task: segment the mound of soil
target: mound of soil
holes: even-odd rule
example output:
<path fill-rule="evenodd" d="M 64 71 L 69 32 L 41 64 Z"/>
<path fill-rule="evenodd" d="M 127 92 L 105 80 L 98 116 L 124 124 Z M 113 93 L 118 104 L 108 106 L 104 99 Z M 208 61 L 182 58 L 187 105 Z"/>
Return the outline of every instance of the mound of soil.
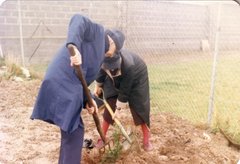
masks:
<path fill-rule="evenodd" d="M 95 148 L 90 150 L 83 147 L 83 154 L 82 163 L 92 164 L 96 163 L 116 163 L 120 164 L 125 163 L 152 164 L 177 163 L 175 164 L 186 163 L 192 164 L 195 163 L 209 164 L 230 163 L 236 164 L 240 158 L 239 150 L 233 147 L 228 146 L 228 142 L 221 133 L 212 134 L 203 128 L 194 126 L 186 120 L 180 118 L 170 114 L 163 113 L 151 115 L 151 141 L 154 146 L 154 150 L 150 152 L 145 152 L 142 148 L 142 135 L 140 127 L 134 127 L 129 111 L 122 112 L 121 121 L 125 128 L 132 133 L 131 137 L 134 143 L 125 150 L 119 152 L 117 160 L 107 158 L 109 152 L 101 153 Z M 8 81 L 0 81 L 0 140 L 0 163 L 6 164 L 11 163 L 38 164 L 52 164 L 58 161 L 60 137 L 59 128 L 41 121 L 29 119 L 41 81 L 37 80 L 27 81 L 22 82 Z M 98 134 L 93 121 L 92 116 L 83 110 L 82 116 L 84 120 L 85 128 L 85 138 L 89 138 L 95 141 L 98 139 Z M 116 132 L 115 127 L 110 127 L 108 134 L 109 139 Z"/>

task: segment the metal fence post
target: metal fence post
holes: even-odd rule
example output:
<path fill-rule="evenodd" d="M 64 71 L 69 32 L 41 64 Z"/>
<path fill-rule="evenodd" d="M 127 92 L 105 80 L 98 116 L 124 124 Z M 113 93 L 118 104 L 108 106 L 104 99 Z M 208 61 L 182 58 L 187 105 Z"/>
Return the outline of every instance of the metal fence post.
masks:
<path fill-rule="evenodd" d="M 20 0 L 18 0 L 18 11 L 19 25 L 20 39 L 21 50 L 21 54 L 22 64 L 24 68 L 25 66 L 24 54 L 23 39 L 22 28 L 22 24 L 21 9 L 21 5 Z"/>
<path fill-rule="evenodd" d="M 216 70 L 218 55 L 219 49 L 218 45 L 219 41 L 220 25 L 221 8 L 221 1 L 218 5 L 217 18 L 217 29 L 215 38 L 214 53 L 214 57 L 212 71 L 211 81 L 210 96 L 209 100 L 208 115 L 208 123 L 210 126 L 212 119 L 212 115 L 214 111 L 214 96 L 215 86 L 216 74 Z"/>

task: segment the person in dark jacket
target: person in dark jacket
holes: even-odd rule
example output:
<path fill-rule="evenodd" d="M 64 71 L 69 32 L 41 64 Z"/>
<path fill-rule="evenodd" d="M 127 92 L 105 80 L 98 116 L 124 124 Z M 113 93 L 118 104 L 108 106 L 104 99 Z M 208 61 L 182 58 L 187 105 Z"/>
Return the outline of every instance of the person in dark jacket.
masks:
<path fill-rule="evenodd" d="M 93 22 L 88 18 L 78 14 L 76 14 L 71 19 L 68 29 L 68 33 L 66 42 L 57 53 L 52 61 L 49 65 L 39 91 L 37 98 L 31 117 L 31 119 L 39 119 L 55 125 L 59 127 L 61 132 L 61 140 L 59 160 L 59 164 L 77 164 L 81 163 L 81 155 L 83 143 L 84 131 L 84 125 L 82 120 L 81 113 L 86 101 L 83 91 L 83 87 L 75 72 L 74 68 L 70 66 L 76 65 L 82 68 L 83 74 L 88 85 L 89 85 L 95 80 L 100 69 L 101 64 L 104 58 L 105 50 L 105 38 L 103 26 Z M 71 57 L 67 47 L 70 44 L 74 45 L 75 56 Z M 86 105 L 90 113 L 93 113 L 97 108 L 95 104 L 95 108 L 90 108 Z"/>
<path fill-rule="evenodd" d="M 127 103 L 128 103 L 135 125 L 141 125 L 142 130 L 143 134 L 143 148 L 147 151 L 152 151 L 153 147 L 150 141 L 150 109 L 149 86 L 148 71 L 145 62 L 137 55 L 131 52 L 122 49 L 124 43 L 125 37 L 121 31 L 117 30 L 105 30 L 105 42 L 107 51 L 100 71 L 96 80 L 94 94 L 99 97 L 103 88 L 105 97 L 112 108 L 115 112 L 115 114 L 121 110 L 122 111 L 127 108 Z M 102 126 L 103 132 L 106 135 L 110 124 L 113 124 L 113 121 L 108 111 L 105 108 L 103 116 L 103 122 Z M 97 144 L 98 148 L 102 146 L 102 142 L 100 138 Z"/>

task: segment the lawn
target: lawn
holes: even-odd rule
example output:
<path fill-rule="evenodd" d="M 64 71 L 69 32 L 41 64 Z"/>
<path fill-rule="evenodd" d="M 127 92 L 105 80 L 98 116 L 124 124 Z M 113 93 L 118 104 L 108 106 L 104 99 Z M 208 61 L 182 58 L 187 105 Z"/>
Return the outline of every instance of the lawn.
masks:
<path fill-rule="evenodd" d="M 151 102 L 154 112 L 158 111 L 171 112 L 178 115 L 193 121 L 197 121 L 206 122 L 207 118 L 208 105 L 210 88 L 211 70 L 211 61 L 194 61 L 192 62 L 182 63 L 166 64 L 152 65 L 148 66 L 149 71 Z"/>
<path fill-rule="evenodd" d="M 203 59 L 190 60 L 182 62 L 177 62 L 154 64 L 148 65 L 149 76 L 152 113 L 165 112 L 170 112 L 187 119 L 197 124 L 207 123 L 208 117 L 208 112 L 210 97 L 210 93 L 213 59 L 209 58 L 201 58 Z M 214 97 L 214 102 L 212 122 L 213 128 L 221 127 L 230 133 L 234 133 L 235 136 L 238 135 L 237 131 L 240 131 L 240 103 L 238 100 L 240 96 L 240 71 L 239 67 L 240 63 L 240 55 L 236 54 L 224 55 L 226 54 L 219 54 L 216 70 L 216 75 Z"/>

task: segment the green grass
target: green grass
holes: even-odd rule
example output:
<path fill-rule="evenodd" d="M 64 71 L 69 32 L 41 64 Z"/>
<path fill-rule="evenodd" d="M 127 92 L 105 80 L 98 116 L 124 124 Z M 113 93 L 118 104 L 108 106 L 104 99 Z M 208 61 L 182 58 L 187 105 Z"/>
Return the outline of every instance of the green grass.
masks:
<path fill-rule="evenodd" d="M 211 64 L 209 61 L 205 61 L 199 62 L 195 61 L 190 63 L 181 63 L 152 65 L 148 67 L 149 71 L 150 87 L 151 99 L 151 103 L 154 109 L 158 111 L 171 112 L 178 115 L 193 121 L 207 121 L 207 114 L 209 94 L 210 86 L 211 68 Z"/>
<path fill-rule="evenodd" d="M 149 65 L 148 66 L 149 71 L 150 89 L 152 113 L 165 112 L 170 112 L 191 121 L 196 124 L 207 123 L 211 81 L 212 67 L 213 60 L 207 59 L 195 60 L 184 62 L 179 62 Z M 240 94 L 240 55 L 220 55 L 218 59 L 215 85 L 214 106 L 214 111 L 212 125 L 213 128 L 222 127 L 235 136 L 240 136 L 240 135 L 236 133 L 240 131 L 240 104 L 239 100 Z M 235 138 L 240 141 L 240 137 Z"/>

